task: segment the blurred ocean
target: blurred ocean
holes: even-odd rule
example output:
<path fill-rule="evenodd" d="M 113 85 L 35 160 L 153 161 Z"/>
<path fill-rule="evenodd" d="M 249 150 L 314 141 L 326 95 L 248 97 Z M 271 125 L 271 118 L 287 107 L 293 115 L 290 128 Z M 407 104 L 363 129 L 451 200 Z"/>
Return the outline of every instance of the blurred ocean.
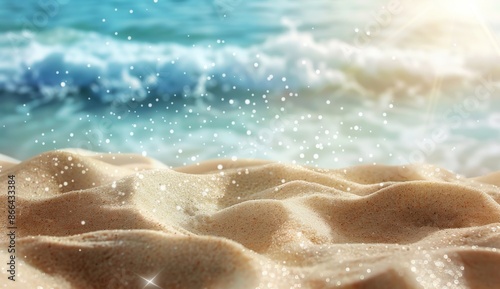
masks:
<path fill-rule="evenodd" d="M 450 0 L 424 1 L 350 1 L 316 0 L 306 1 L 176 0 L 121 1 L 29 0 L 27 1 L 0 1 L 0 153 L 21 159 L 52 149 L 74 147 L 103 152 L 133 152 L 156 158 L 173 167 L 215 158 L 260 158 L 330 168 L 372 163 L 395 164 L 428 162 L 471 176 L 500 170 L 500 45 L 498 41 L 500 3 L 489 1 Z"/>

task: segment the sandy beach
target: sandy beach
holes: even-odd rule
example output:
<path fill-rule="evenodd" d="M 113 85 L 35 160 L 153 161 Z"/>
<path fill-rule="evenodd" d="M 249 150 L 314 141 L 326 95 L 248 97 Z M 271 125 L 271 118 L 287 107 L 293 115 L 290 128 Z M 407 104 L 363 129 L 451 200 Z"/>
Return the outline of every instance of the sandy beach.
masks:
<path fill-rule="evenodd" d="M 0 289 L 403 289 L 500 289 L 500 26 L 500 0 L 381 0 L 371 1 L 291 0 L 127 1 L 29 0 L 25 1 L 0 1 L 0 278 Z"/>
<path fill-rule="evenodd" d="M 172 169 L 155 160 L 137 155 L 117 154 L 100 154 L 79 150 L 50 151 L 22 162 L 3 156 L 0 162 L 0 181 L 5 188 L 11 175 L 15 177 L 15 254 L 9 254 L 8 208 L 7 190 L 1 189 L 1 216 L 3 232 L 0 239 L 1 275 L 0 288 L 315 288 L 498 288 L 500 284 L 500 172 L 477 178 L 467 178 L 430 165 L 404 167 L 372 165 L 332 170 L 317 169 L 255 160 L 218 160 Z M 9 280 L 8 263 L 11 255 L 15 255 L 15 281 Z"/>

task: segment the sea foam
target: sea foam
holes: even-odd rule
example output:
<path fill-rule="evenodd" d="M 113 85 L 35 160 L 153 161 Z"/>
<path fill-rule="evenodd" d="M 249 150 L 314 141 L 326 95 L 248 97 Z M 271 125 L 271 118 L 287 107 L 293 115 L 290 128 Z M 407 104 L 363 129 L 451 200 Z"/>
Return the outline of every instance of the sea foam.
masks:
<path fill-rule="evenodd" d="M 315 39 L 309 34 L 292 29 L 286 33 L 270 38 L 263 43 L 247 46 L 235 46 L 219 40 L 191 46 L 186 46 L 174 43 L 151 43 L 119 40 L 92 32 L 84 32 L 68 29 L 57 29 L 42 35 L 26 32 L 21 34 L 3 33 L 0 51 L 6 60 L 0 69 L 0 90 L 44 101 L 64 98 L 69 95 L 91 97 L 103 103 L 118 101 L 142 100 L 148 97 L 166 99 L 183 96 L 196 97 L 205 97 L 213 92 L 249 91 L 262 92 L 333 90 L 345 91 L 345 96 L 358 95 L 365 97 L 377 97 L 384 95 L 401 98 L 421 97 L 431 90 L 436 77 L 441 78 L 443 91 L 456 90 L 460 87 L 466 87 L 492 71 L 488 61 L 474 61 L 475 55 L 453 56 L 441 51 L 421 52 L 408 49 L 384 49 L 373 46 L 359 47 L 336 39 L 321 41 Z"/>

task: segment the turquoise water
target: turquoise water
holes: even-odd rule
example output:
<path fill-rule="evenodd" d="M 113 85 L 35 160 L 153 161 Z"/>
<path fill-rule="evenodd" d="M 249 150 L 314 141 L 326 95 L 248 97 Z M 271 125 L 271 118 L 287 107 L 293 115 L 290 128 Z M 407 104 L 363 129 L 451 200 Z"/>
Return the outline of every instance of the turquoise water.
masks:
<path fill-rule="evenodd" d="M 206 0 L 106 1 L 38 0 L 0 2 L 0 153 L 23 159 L 47 150 L 70 147 L 106 152 L 135 152 L 154 157 L 172 166 L 194 163 L 213 158 L 259 158 L 324 167 L 339 167 L 370 163 L 396 164 L 428 162 L 469 175 L 476 175 L 500 169 L 500 121 L 498 91 L 499 67 L 498 20 L 494 17 L 500 9 L 493 1 L 423 1 L 417 4 L 406 1 L 337 1 L 315 0 L 304 3 L 284 0 L 272 1 Z"/>

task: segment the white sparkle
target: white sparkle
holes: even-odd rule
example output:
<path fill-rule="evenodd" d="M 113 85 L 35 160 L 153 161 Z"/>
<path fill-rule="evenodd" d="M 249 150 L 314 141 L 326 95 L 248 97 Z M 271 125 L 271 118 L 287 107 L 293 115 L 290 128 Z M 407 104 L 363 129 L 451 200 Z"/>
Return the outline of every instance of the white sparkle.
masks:
<path fill-rule="evenodd" d="M 148 279 L 139 275 L 138 276 L 145 281 L 146 281 L 146 283 L 144 287 L 143 288 L 143 289 L 150 286 L 151 285 L 156 287 L 159 288 L 164 289 L 158 285 L 154 283 L 155 278 L 161 273 L 161 272 L 162 271 L 158 272 L 155 276 L 150 279 Z"/>

